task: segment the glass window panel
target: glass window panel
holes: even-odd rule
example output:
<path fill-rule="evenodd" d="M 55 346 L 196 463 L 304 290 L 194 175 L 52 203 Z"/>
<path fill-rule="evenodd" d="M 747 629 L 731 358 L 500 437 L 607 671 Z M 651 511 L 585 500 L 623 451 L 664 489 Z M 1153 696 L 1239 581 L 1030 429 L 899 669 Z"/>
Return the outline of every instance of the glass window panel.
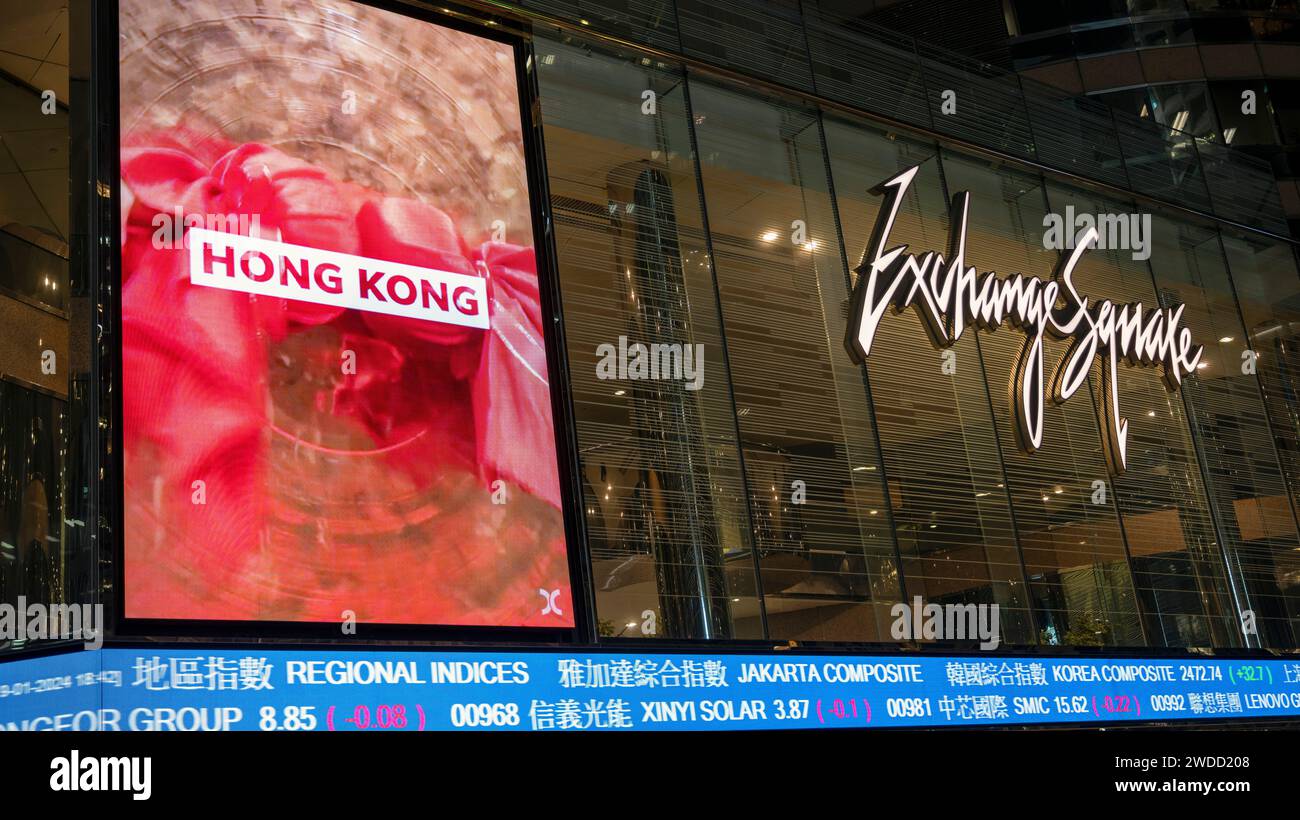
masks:
<path fill-rule="evenodd" d="M 82 142 L 76 155 L 70 150 L 73 115 L 88 121 L 89 99 L 79 95 L 73 109 L 69 78 L 69 15 L 65 7 L 11 14 L 6 23 L 19 26 L 26 33 L 10 40 L 6 71 L 0 74 L 0 224 L 0 602 L 8 606 L 90 604 L 100 601 L 91 531 L 97 518 L 86 510 L 92 496 L 88 480 L 94 445 L 86 410 L 90 338 L 72 327 L 91 329 L 93 314 L 84 275 L 72 276 L 73 245 L 90 248 L 90 243 L 72 241 L 70 183 L 72 158 L 89 158 L 89 146 Z M 23 635 L 0 641 L 0 652 L 34 648 L 38 644 Z M 89 23 L 78 14 L 79 27 Z"/>
<path fill-rule="evenodd" d="M 1218 133 L 1218 125 L 1210 103 L 1205 83 L 1176 83 L 1149 87 L 1154 120 L 1167 127 L 1199 137 L 1207 137 Z"/>
<path fill-rule="evenodd" d="M 1153 215 L 1153 251 L 1150 259 L 1163 305 L 1184 304 L 1183 322 L 1193 331 L 1194 339 L 1205 347 L 1202 369 L 1182 387 L 1199 442 L 1199 450 L 1213 508 L 1224 540 L 1223 551 L 1236 609 L 1252 609 L 1255 595 L 1277 595 L 1269 572 L 1261 573 L 1266 582 L 1261 588 L 1259 565 L 1272 565 L 1274 555 L 1286 557 L 1300 547 L 1296 526 L 1256 376 L 1242 365 L 1249 344 L 1229 279 L 1217 231 L 1157 216 Z M 1228 630 L 1236 642 L 1241 630 Z M 1273 631 L 1270 623 L 1260 633 Z"/>
<path fill-rule="evenodd" d="M 27 300 L 34 306 L 39 305 L 58 311 L 67 311 L 69 304 L 67 257 L 67 244 L 56 236 L 23 223 L 14 221 L 0 225 L 0 291 Z M 0 176 L 0 186 L 7 182 Z"/>
<path fill-rule="evenodd" d="M 1166 389 L 1159 369 L 1121 364 L 1116 378 L 1120 415 L 1128 421 L 1126 471 L 1112 480 L 1151 646 L 1207 646 L 1228 642 L 1224 629 L 1229 608 L 1222 562 L 1181 395 Z M 1048 183 L 1048 197 L 1054 213 L 1062 215 L 1067 226 L 1081 214 L 1091 215 L 1106 234 L 1104 245 L 1084 253 L 1074 275 L 1083 294 L 1121 305 L 1140 302 L 1148 310 L 1156 301 L 1151 271 L 1141 256 L 1138 229 L 1123 233 L 1116 226 L 1121 218 L 1127 231 L 1134 206 L 1102 198 L 1078 189 Z M 1104 363 L 1100 360 L 1092 366 L 1092 384 L 1099 384 Z"/>
<path fill-rule="evenodd" d="M 67 401 L 9 381 L 0 381 L 0 510 L 3 538 L 0 544 L 0 586 L 4 601 L 15 605 L 20 595 L 29 603 L 45 605 L 68 602 L 68 553 L 62 548 L 65 525 L 63 515 L 66 486 L 62 451 L 68 426 Z"/>
<path fill-rule="evenodd" d="M 1022 70 L 1042 63 L 1060 61 L 1062 56 L 1072 53 L 1073 41 L 1069 32 L 1056 35 L 1018 40 L 1011 43 L 1011 52 L 1015 69 Z"/>
<path fill-rule="evenodd" d="M 1282 142 L 1287 145 L 1300 145 L 1300 80 L 1269 80 L 1269 89 L 1271 102 L 1277 118 Z"/>
<path fill-rule="evenodd" d="M 994 333 L 982 332 L 979 337 L 1008 483 L 1004 492 L 1010 497 L 1043 644 L 1138 645 L 1143 641 L 1122 534 L 1113 505 L 1093 503 L 1097 481 L 1108 481 L 1094 409 L 1088 395 L 1077 395 L 1064 405 L 1046 407 L 1042 447 L 1028 455 L 1018 447 L 1010 398 L 1014 368 L 1023 351 L 1025 336 L 1010 326 Z M 950 193 L 971 191 L 968 237 L 968 263 L 1004 277 L 1016 273 L 1049 279 L 1059 253 L 1043 248 L 1045 203 L 1042 182 L 1037 176 L 1014 172 L 974 158 L 947 152 L 943 154 L 944 176 Z M 1045 362 L 1053 365 L 1064 354 L 1066 342 L 1046 339 Z"/>
<path fill-rule="evenodd" d="M 1078 24 L 1123 17 L 1128 14 L 1128 7 L 1127 0 L 1067 0 L 1066 5 L 1071 23 Z"/>
<path fill-rule="evenodd" d="M 1026 35 L 1057 28 L 1068 25 L 1069 17 L 1066 11 L 1065 0 L 1012 0 L 1020 35 Z"/>
<path fill-rule="evenodd" d="M 1280 42 L 1293 43 L 1300 42 L 1300 20 L 1293 18 L 1270 17 L 1266 18 L 1251 18 L 1251 28 L 1258 40 L 1268 42 Z"/>
<path fill-rule="evenodd" d="M 1092 95 L 1093 99 L 1099 100 L 1113 108 L 1132 116 L 1143 117 L 1149 117 L 1150 107 L 1148 96 L 1145 88 L 1137 88 Z"/>
<path fill-rule="evenodd" d="M 1134 16 L 1170 12 L 1186 12 L 1186 6 L 1183 0 L 1128 0 L 1129 13 Z"/>
<path fill-rule="evenodd" d="M 1173 18 L 1157 21 L 1136 23 L 1135 28 L 1137 42 L 1140 47 L 1152 46 L 1183 45 L 1195 42 L 1195 37 L 1191 20 L 1184 18 Z"/>
<path fill-rule="evenodd" d="M 988 391 L 974 333 L 964 334 L 947 357 L 934 349 L 913 308 L 899 314 L 887 310 L 865 366 L 869 375 L 890 492 L 890 503 L 904 565 L 904 591 L 908 597 L 921 596 L 928 603 L 998 603 L 1004 644 L 1037 644 L 1003 473 Z M 947 249 L 947 209 L 934 145 L 914 142 L 870 128 L 829 120 L 827 138 L 839 212 L 850 262 L 856 266 L 866 248 L 883 200 L 868 191 L 909 166 L 920 165 L 890 236 L 889 245 L 907 243 L 915 253 Z"/>
<path fill-rule="evenodd" d="M 1291 494 L 1293 508 L 1300 499 L 1300 415 L 1296 415 L 1300 400 L 1300 277 L 1292 248 L 1284 243 L 1225 231 L 1222 237 L 1229 268 L 1243 316 L 1282 470 Z M 1267 548 L 1245 551 L 1243 572 L 1256 591 L 1252 599 L 1265 645 L 1294 647 L 1300 644 L 1300 552 Z"/>
<path fill-rule="evenodd" d="M 802 25 L 801 12 L 797 3 L 765 0 L 675 0 L 675 11 L 680 28 L 681 43 L 685 54 L 702 58 L 714 64 L 724 65 L 744 73 L 777 81 L 785 85 L 811 91 L 813 86 L 807 41 Z"/>
<path fill-rule="evenodd" d="M 769 629 L 774 639 L 888 641 L 892 606 L 899 598 L 894 546 L 889 529 L 872 417 L 862 374 L 843 351 L 847 282 L 830 197 L 818 123 L 813 113 L 693 81 L 691 94 L 708 222 L 722 304 Z M 795 492 L 807 493 L 801 503 L 795 503 Z"/>
<path fill-rule="evenodd" d="M 1133 28 L 1127 24 L 1121 24 L 1075 31 L 1073 35 L 1077 54 L 1081 56 L 1106 53 L 1134 48 L 1136 44 Z"/>
<path fill-rule="evenodd" d="M 603 637 L 754 638 L 762 636 L 762 619 L 716 302 L 702 226 L 681 71 L 641 56 L 607 54 L 590 47 L 539 39 L 535 44 L 581 467 L 584 511 L 591 554 L 599 632 Z M 686 377 L 653 379 L 601 378 L 602 344 L 631 365 L 634 345 L 680 344 L 684 363 L 702 349 L 702 378 L 695 386 Z M 656 113 L 644 107 L 653 91 Z"/>
<path fill-rule="evenodd" d="M 1202 43 L 1243 43 L 1252 41 L 1253 32 L 1248 18 L 1233 16 L 1197 18 L 1193 19 L 1193 28 L 1197 42 Z"/>
<path fill-rule="evenodd" d="M 1186 132 L 1174 132 L 1157 120 L 1152 107 L 1158 105 L 1152 97 L 1140 105 L 1138 120 L 1116 116 L 1116 124 L 1126 169 L 1132 188 L 1166 200 L 1179 202 L 1190 208 L 1209 212 L 1210 202 L 1204 174 L 1195 146 L 1195 139 Z M 1185 118 L 1174 116 L 1178 121 Z"/>
<path fill-rule="evenodd" d="M 1227 81 L 1211 82 L 1209 85 L 1222 128 L 1222 142 L 1236 147 L 1263 145 L 1276 146 L 1279 141 L 1274 128 L 1268 88 L 1262 80 L 1250 81 Z M 1250 114 L 1242 113 L 1243 94 L 1248 89 L 1255 93 L 1256 110 Z"/>

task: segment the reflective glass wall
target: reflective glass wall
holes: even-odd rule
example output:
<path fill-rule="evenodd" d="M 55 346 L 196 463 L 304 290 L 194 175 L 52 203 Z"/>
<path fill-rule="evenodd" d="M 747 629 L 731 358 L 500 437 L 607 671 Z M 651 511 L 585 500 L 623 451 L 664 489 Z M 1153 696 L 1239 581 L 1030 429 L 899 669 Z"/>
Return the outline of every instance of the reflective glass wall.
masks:
<path fill-rule="evenodd" d="M 539 35 L 534 43 L 584 490 L 583 500 L 600 634 L 609 639 L 756 639 L 846 643 L 898 643 L 896 604 L 998 604 L 1004 646 L 1296 647 L 1299 628 L 1296 508 L 1300 457 L 1294 330 L 1300 332 L 1300 284 L 1293 247 L 1174 213 L 1146 213 L 1146 246 L 1089 250 L 1074 273 L 1082 294 L 1123 304 L 1184 305 L 1182 318 L 1206 353 L 1179 392 L 1168 390 L 1158 369 L 1120 365 L 1118 400 L 1129 426 L 1127 471 L 1114 476 L 1103 455 L 1101 363 L 1094 364 L 1085 390 L 1045 409 L 1043 445 L 1030 455 L 1019 446 L 1011 396 L 1026 336 L 1014 327 L 965 333 L 951 348 L 935 347 L 915 309 L 885 312 L 865 365 L 855 364 L 844 347 L 851 293 L 884 201 L 875 187 L 906 168 L 918 169 L 898 210 L 887 245 L 947 254 L 953 230 L 949 200 L 969 190 L 966 262 L 981 271 L 1050 278 L 1062 251 L 1044 240 L 1053 216 L 1069 213 L 1142 215 L 1138 206 L 928 137 L 728 84 L 720 78 L 631 51 L 618 53 L 566 34 Z M 1047 339 L 1048 367 L 1063 356 L 1067 341 Z M 636 371 L 642 349 L 663 368 Z M 677 373 L 669 366 L 676 356 L 700 368 Z"/>
<path fill-rule="evenodd" d="M 1037 620 L 1038 637 L 1043 644 L 1140 645 L 1144 641 L 1132 576 L 1128 570 L 1125 540 L 1113 501 L 1092 394 L 1081 393 L 1061 406 L 1048 406 L 1045 412 L 1042 447 L 1028 455 L 1017 444 L 1012 408 L 1008 396 L 1025 339 L 1011 328 L 977 336 L 988 370 L 1000 451 Z M 1005 275 L 1017 273 L 1049 279 L 1060 252 L 1043 247 L 1044 219 L 1048 212 L 1047 192 L 1040 178 L 955 152 L 943 152 L 943 169 L 950 192 L 972 191 L 969 240 L 973 265 Z M 1046 337 L 1044 359 L 1048 364 L 1061 360 L 1067 343 Z M 1091 293 L 1096 291 L 1081 277 L 1080 287 Z"/>
<path fill-rule="evenodd" d="M 93 406 L 98 392 L 92 372 L 92 328 L 105 329 L 97 320 L 86 238 L 90 147 L 85 139 L 90 116 L 88 87 L 90 4 L 37 1 L 7 10 L 0 38 L 0 261 L 0 601 L 12 617 L 21 607 L 35 619 L 37 610 L 56 616 L 67 606 L 101 601 L 96 531 L 98 432 L 107 422 Z M 0 637 L 0 653 L 42 647 L 58 635 L 13 634 L 14 618 Z"/>
<path fill-rule="evenodd" d="M 892 520 L 897 535 L 906 599 L 945 604 L 997 604 L 1002 608 L 1004 638 L 1009 643 L 1036 643 L 1024 574 L 1002 468 L 985 372 L 975 335 L 967 334 L 952 349 L 935 350 L 918 316 L 911 310 L 883 321 L 864 371 L 870 381 Z M 857 269 L 883 202 L 869 191 L 911 165 L 920 167 L 895 222 L 888 244 L 908 243 L 918 251 L 947 248 L 947 209 L 936 145 L 874 130 L 845 120 L 828 119 L 826 130 L 847 259 Z M 840 339 L 825 352 L 831 359 L 848 361 Z"/>
<path fill-rule="evenodd" d="M 696 168 L 685 79 L 680 69 L 639 55 L 604 52 L 582 43 L 538 41 L 535 54 L 544 115 L 549 178 L 581 460 L 582 505 L 590 550 L 600 635 L 609 637 L 758 638 L 764 635 L 751 501 L 741 460 L 734 399 Z M 626 379 L 653 355 L 658 366 L 665 350 L 650 345 L 673 345 L 667 352 L 669 378 Z"/>
<path fill-rule="evenodd" d="M 881 640 L 888 630 L 888 609 L 898 598 L 898 566 L 885 501 L 875 429 L 862 373 L 841 353 L 848 294 L 817 113 L 694 81 L 691 90 L 702 184 L 736 402 L 742 452 L 770 638 L 816 640 Z"/>

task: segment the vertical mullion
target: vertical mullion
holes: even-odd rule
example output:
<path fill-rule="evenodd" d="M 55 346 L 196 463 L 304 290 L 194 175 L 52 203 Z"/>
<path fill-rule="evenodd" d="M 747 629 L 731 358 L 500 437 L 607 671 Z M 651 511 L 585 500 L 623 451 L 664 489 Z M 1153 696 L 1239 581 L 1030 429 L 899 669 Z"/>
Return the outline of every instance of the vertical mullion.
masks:
<path fill-rule="evenodd" d="M 1142 640 L 1144 646 L 1152 646 L 1147 621 L 1147 613 L 1143 605 L 1138 576 L 1134 568 L 1128 536 L 1124 521 L 1123 511 L 1119 503 L 1118 490 L 1114 475 L 1107 473 L 1104 478 L 1109 490 L 1110 499 L 1124 553 L 1125 561 L 1134 597 L 1134 607 Z M 1092 415 L 1097 421 L 1097 429 L 1099 440 L 1107 434 L 1101 427 L 1102 414 L 1097 404 L 1097 392 L 1094 384 L 1096 376 L 1090 367 L 1087 392 L 1092 409 Z M 1040 175 L 1040 188 L 1046 214 L 1054 213 L 1046 179 Z M 1093 566 L 1098 566 L 1098 562 L 1094 561 Z"/>
<path fill-rule="evenodd" d="M 1029 615 L 1031 628 L 1035 644 L 1039 643 L 1038 619 L 1035 610 L 1034 602 L 1020 537 L 1020 531 L 1015 512 L 1015 506 L 1011 491 L 1011 481 L 1006 466 L 997 420 L 997 415 L 993 406 L 988 380 L 988 373 L 977 329 L 972 328 L 976 358 L 979 363 L 984 394 L 989 411 L 998 463 L 1012 531 L 1012 538 L 1017 554 L 1025 598 L 1025 606 Z M 936 162 L 940 176 L 940 185 L 944 195 L 945 202 L 951 202 L 951 193 L 944 168 L 942 151 L 936 150 Z M 954 226 L 949 225 L 950 233 Z"/>
<path fill-rule="evenodd" d="M 1237 612 L 1241 612 L 1241 597 L 1245 597 L 1245 586 L 1239 591 L 1228 555 L 1228 541 L 1219 505 L 1211 488 L 1213 479 L 1209 467 L 1207 454 L 1203 438 L 1195 421 L 1196 417 L 1191 398 L 1185 389 L 1179 391 L 1187 423 L 1194 456 L 1198 464 L 1211 524 L 1219 547 L 1218 553 L 1226 573 L 1228 586 Z M 1163 305 L 1160 288 L 1154 268 L 1148 259 L 1143 263 L 1150 275 L 1157 305 Z M 1245 636 L 1245 643 L 1248 649 L 1250 645 L 1249 636 Z"/>
<path fill-rule="evenodd" d="M 865 363 L 860 368 L 867 409 L 872 420 L 872 439 L 875 445 L 887 525 L 891 536 L 900 600 L 906 603 L 907 599 L 904 564 L 901 555 L 895 522 L 887 468 L 881 440 L 868 369 Z M 822 150 L 834 226 L 836 234 L 847 293 L 853 294 L 853 283 L 848 269 L 847 253 L 835 189 L 832 166 L 825 134 L 822 111 L 818 109 L 816 119 Z"/>
<path fill-rule="evenodd" d="M 751 498 L 751 488 L 748 476 L 745 448 L 739 425 L 727 338 L 726 323 L 716 269 L 716 260 L 709 223 L 700 156 L 689 87 L 689 73 L 684 71 L 681 84 L 686 113 L 688 130 L 701 217 L 701 224 L 718 319 L 720 346 L 727 378 L 733 433 L 736 443 L 736 451 L 748 525 L 748 538 L 755 579 L 755 587 L 764 639 L 770 638 L 761 566 L 758 556 L 757 529 Z"/>
<path fill-rule="evenodd" d="M 1253 382 L 1264 412 L 1264 418 L 1283 488 L 1288 500 L 1288 505 L 1297 524 L 1297 533 L 1300 534 L 1300 511 L 1297 510 L 1295 497 L 1296 489 L 1277 449 L 1278 438 L 1272 415 L 1272 410 L 1265 391 L 1256 358 L 1256 365 Z M 1258 356 L 1250 339 L 1249 329 L 1241 303 L 1230 260 L 1223 242 L 1222 231 L 1216 227 L 1215 234 L 1223 262 L 1231 294 L 1243 332 L 1243 338 L 1247 343 L 1247 349 Z M 1245 575 L 1240 563 L 1239 553 L 1236 557 L 1248 608 L 1253 611 Z M 1257 633 L 1256 638 L 1263 649 L 1263 638 Z"/>

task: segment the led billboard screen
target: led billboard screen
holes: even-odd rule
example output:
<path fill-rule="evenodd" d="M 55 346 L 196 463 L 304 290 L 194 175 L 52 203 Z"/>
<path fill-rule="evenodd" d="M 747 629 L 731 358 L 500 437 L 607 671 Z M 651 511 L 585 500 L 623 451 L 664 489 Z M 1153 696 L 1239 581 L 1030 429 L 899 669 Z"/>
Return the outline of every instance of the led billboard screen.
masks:
<path fill-rule="evenodd" d="M 573 619 L 514 44 L 353 3 L 258 0 L 177 4 L 124 0 L 120 5 L 121 293 L 125 615 L 129 618 L 314 622 L 571 627 Z"/>

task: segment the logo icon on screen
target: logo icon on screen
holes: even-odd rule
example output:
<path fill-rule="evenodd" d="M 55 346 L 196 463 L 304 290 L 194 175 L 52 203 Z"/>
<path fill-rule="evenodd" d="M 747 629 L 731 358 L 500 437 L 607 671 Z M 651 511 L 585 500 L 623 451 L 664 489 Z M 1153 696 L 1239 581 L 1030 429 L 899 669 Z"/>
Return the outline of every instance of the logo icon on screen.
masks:
<path fill-rule="evenodd" d="M 553 614 L 559 616 L 564 614 L 556 601 L 561 591 L 559 588 L 551 590 L 541 589 L 537 590 L 541 596 L 546 600 L 546 605 L 541 611 L 542 615 Z"/>

